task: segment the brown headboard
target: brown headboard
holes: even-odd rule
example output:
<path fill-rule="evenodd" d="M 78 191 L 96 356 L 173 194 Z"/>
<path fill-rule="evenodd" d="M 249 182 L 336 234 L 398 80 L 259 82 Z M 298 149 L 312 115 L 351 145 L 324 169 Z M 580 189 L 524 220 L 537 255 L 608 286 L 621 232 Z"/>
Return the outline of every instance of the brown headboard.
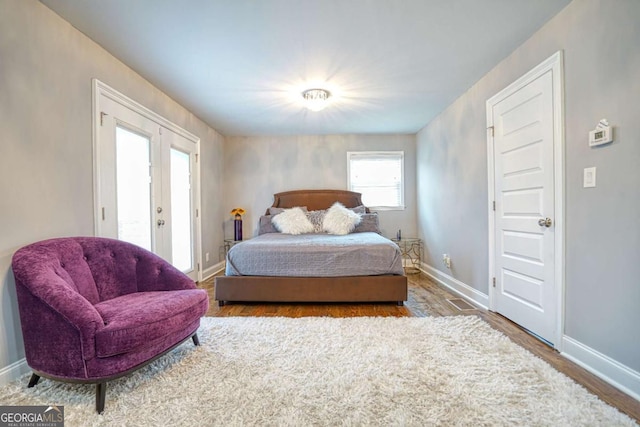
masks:
<path fill-rule="evenodd" d="M 350 208 L 362 205 L 361 193 L 344 190 L 297 190 L 284 192 L 274 194 L 274 202 L 272 207 L 289 208 L 297 206 L 305 206 L 310 210 L 319 210 L 328 209 L 331 205 L 337 201 Z M 367 213 L 370 210 L 366 209 Z"/>

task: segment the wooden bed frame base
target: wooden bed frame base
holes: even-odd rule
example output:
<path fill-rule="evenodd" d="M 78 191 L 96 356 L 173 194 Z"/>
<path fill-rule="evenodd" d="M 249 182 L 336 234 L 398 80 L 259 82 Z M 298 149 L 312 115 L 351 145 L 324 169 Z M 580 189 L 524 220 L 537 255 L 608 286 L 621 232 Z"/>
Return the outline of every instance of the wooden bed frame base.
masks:
<path fill-rule="evenodd" d="M 277 277 L 255 276 L 219 276 L 215 278 L 215 298 L 221 307 L 227 302 L 394 302 L 401 306 L 407 298 L 407 277 L 395 275 L 379 276 L 325 277 Z"/>
<path fill-rule="evenodd" d="M 215 297 L 221 307 L 227 302 L 394 302 L 401 306 L 407 298 L 407 277 L 403 275 L 381 275 L 379 276 L 316 277 L 231 276 L 219 276 L 215 278 Z M 296 190 L 274 194 L 274 202 L 272 207 L 290 208 L 297 206 L 305 206 L 310 210 L 328 209 L 336 200 L 349 208 L 362 205 L 361 193 L 342 190 Z"/>

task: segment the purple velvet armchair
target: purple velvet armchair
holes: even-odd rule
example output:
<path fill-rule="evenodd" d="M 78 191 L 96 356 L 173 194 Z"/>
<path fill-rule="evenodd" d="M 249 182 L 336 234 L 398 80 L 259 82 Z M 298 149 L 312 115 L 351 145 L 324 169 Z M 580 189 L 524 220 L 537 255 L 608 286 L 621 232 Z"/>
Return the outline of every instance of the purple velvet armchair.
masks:
<path fill-rule="evenodd" d="M 27 363 L 34 370 L 28 386 L 34 387 L 41 377 L 63 381 L 96 384 L 96 409 L 100 414 L 104 409 L 107 381 L 123 376 L 143 366 L 191 338 L 195 345 L 200 345 L 196 332 L 209 305 L 207 291 L 196 288 L 193 281 L 158 256 L 134 245 L 117 240 L 89 237 L 73 237 L 47 240 L 29 245 L 17 251 L 12 259 Z"/>

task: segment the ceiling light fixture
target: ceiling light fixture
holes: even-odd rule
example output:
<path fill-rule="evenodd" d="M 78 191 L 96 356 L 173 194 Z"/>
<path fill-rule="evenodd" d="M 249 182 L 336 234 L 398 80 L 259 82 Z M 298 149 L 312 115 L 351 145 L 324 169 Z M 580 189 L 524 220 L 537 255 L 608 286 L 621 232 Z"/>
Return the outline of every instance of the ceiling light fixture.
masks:
<path fill-rule="evenodd" d="M 307 89 L 302 92 L 302 96 L 304 100 L 305 106 L 309 109 L 313 111 L 319 111 L 325 108 L 329 103 L 329 99 L 331 94 L 328 90 L 316 88 L 314 89 Z"/>

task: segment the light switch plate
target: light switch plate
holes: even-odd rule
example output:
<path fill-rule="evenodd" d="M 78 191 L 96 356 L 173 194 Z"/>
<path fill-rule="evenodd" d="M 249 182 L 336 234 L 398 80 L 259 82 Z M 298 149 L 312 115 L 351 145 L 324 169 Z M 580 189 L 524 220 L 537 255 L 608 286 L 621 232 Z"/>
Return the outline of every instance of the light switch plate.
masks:
<path fill-rule="evenodd" d="M 587 168 L 584 168 L 583 185 L 584 188 L 596 187 L 596 167 L 591 167 Z"/>

